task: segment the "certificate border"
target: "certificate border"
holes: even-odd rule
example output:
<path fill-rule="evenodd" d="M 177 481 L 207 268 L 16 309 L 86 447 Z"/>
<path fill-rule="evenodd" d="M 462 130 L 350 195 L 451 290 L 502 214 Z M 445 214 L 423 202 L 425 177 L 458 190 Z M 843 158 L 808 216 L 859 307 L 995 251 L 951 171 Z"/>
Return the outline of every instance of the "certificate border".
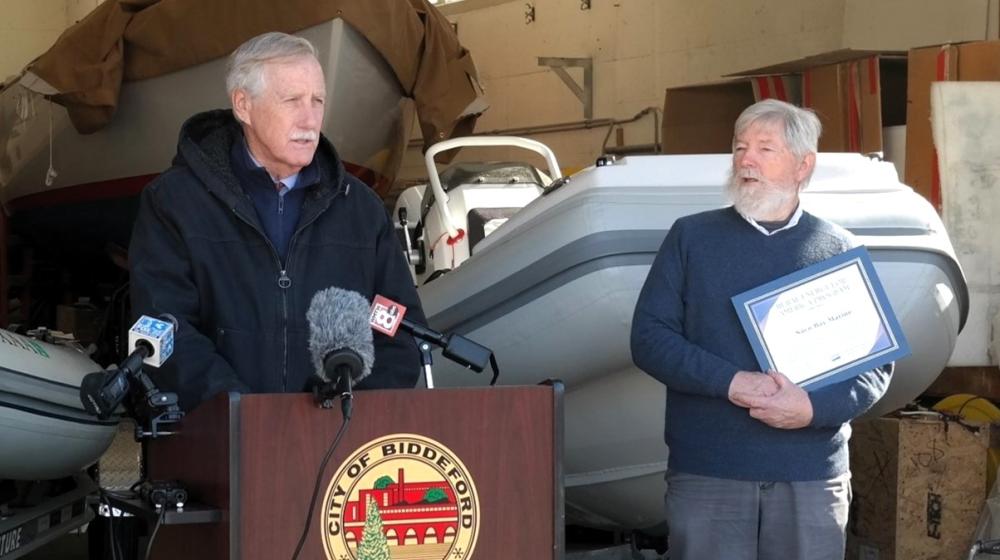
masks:
<path fill-rule="evenodd" d="M 751 310 L 751 306 L 788 290 L 851 266 L 857 266 L 874 304 L 890 341 L 889 347 L 819 374 L 799 383 L 805 389 L 812 390 L 853 377 L 861 373 L 909 355 L 910 349 L 900 325 L 891 307 L 884 289 L 878 277 L 867 248 L 860 246 L 799 270 L 732 297 L 732 301 L 739 319 L 762 371 L 776 369 L 758 324 Z"/>

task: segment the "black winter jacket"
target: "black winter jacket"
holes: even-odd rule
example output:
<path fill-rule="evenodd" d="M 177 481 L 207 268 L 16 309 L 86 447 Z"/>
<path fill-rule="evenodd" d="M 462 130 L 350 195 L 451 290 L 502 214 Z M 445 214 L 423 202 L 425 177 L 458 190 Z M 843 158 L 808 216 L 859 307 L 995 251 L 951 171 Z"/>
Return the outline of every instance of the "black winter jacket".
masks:
<path fill-rule="evenodd" d="M 168 312 L 179 320 L 174 355 L 151 375 L 163 390 L 178 392 L 182 409 L 189 410 L 219 392 L 296 392 L 304 390 L 313 368 L 309 357 L 306 311 L 315 292 L 331 286 L 356 291 L 370 299 L 378 293 L 408 306 L 407 318 L 425 320 L 392 223 L 379 198 L 363 183 L 346 173 L 332 145 L 322 137 L 316 156 L 320 171 L 319 183 L 296 187 L 308 189 L 284 265 L 261 227 L 253 203 L 241 187 L 230 165 L 230 147 L 243 135 L 230 110 L 217 110 L 196 115 L 183 124 L 173 165 L 144 189 L 129 251 L 133 314 L 157 316 Z M 375 332 L 375 361 L 372 374 L 361 382 L 358 389 L 414 387 L 419 376 L 419 354 L 412 338 L 400 331 L 393 340 Z"/>

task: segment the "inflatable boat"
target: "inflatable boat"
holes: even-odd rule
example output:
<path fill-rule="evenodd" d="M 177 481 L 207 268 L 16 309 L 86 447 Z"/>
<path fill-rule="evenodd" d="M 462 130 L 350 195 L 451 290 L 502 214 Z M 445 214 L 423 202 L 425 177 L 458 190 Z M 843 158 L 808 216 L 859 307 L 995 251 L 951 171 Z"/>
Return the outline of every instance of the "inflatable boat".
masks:
<path fill-rule="evenodd" d="M 663 531 L 663 481 L 668 451 L 663 441 L 664 386 L 635 368 L 630 357 L 629 336 L 633 309 L 653 258 L 673 221 L 682 216 L 728 205 L 723 194 L 731 159 L 729 155 L 640 156 L 601 160 L 569 178 L 562 177 L 555 156 L 543 145 L 526 139 L 478 137 L 446 141 L 428 151 L 430 184 L 403 192 L 394 210 L 428 320 L 437 330 L 458 332 L 491 348 L 499 360 L 502 384 L 532 384 L 552 377 L 565 381 L 565 473 L 567 522 L 600 528 Z M 801 197 L 805 209 L 849 229 L 866 245 L 913 353 L 899 362 L 888 393 L 869 414 L 882 414 L 904 405 L 927 388 L 945 366 L 969 312 L 968 288 L 945 229 L 931 205 L 900 182 L 892 164 L 856 154 L 820 154 L 812 181 Z M 431 160 L 435 152 L 459 145 L 514 145 L 540 153 L 547 162 L 547 173 L 521 163 L 457 164 L 439 175 Z M 433 370 L 438 386 L 483 385 L 489 380 L 437 358 Z"/>
<path fill-rule="evenodd" d="M 81 403 L 79 389 L 83 376 L 103 369 L 81 352 L 69 347 L 43 342 L 0 329 L 0 480 L 48 480 L 74 475 L 95 462 L 109 446 L 116 432 L 119 418 L 115 415 L 101 421 L 86 412 Z"/>

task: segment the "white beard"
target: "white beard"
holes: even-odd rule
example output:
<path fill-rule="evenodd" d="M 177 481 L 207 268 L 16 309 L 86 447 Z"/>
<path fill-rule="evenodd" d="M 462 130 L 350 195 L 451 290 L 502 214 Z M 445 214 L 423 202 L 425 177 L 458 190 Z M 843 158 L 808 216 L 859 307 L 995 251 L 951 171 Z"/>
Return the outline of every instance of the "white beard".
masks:
<path fill-rule="evenodd" d="M 731 172 L 726 189 L 726 196 L 739 213 L 756 221 L 772 221 L 776 213 L 791 203 L 798 193 L 796 187 L 778 185 L 763 178 L 754 170 L 750 169 L 737 172 L 734 168 Z M 742 179 L 755 178 L 757 183 L 742 183 Z"/>

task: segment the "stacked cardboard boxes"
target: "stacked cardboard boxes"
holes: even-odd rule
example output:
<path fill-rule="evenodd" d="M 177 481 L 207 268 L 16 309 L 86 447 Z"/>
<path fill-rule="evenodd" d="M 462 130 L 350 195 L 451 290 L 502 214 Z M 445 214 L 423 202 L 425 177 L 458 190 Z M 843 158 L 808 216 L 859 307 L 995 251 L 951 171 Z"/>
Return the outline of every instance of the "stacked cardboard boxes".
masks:
<path fill-rule="evenodd" d="M 942 199 L 937 154 L 934 148 L 931 125 L 931 83 L 938 81 L 1000 81 L 1000 41 L 982 41 L 957 45 L 943 45 L 909 50 L 908 60 L 906 134 L 906 165 L 905 182 L 930 201 L 940 212 Z"/>
<path fill-rule="evenodd" d="M 666 90 L 663 125 L 663 153 L 729 152 L 732 123 L 740 112 L 755 101 L 771 97 L 782 99 L 814 109 L 823 123 L 824 131 L 819 147 L 821 151 L 873 153 L 887 150 L 883 135 L 885 128 L 906 125 L 905 172 L 901 178 L 940 210 L 941 196 L 937 157 L 932 138 L 930 96 L 931 84 L 936 81 L 1000 81 L 1000 41 L 981 41 L 961 44 L 950 44 L 912 49 L 906 55 L 845 49 L 782 64 L 736 73 L 734 81 Z"/>
<path fill-rule="evenodd" d="M 733 81 L 706 85 L 668 89 L 665 98 L 663 128 L 663 153 L 688 153 L 729 152 L 733 123 L 741 111 L 754 102 L 768 98 L 776 98 L 814 109 L 825 127 L 819 145 L 820 151 L 870 153 L 884 151 L 882 132 L 885 126 L 903 125 L 905 118 L 906 58 L 900 55 L 845 50 L 826 55 L 740 73 Z"/>

